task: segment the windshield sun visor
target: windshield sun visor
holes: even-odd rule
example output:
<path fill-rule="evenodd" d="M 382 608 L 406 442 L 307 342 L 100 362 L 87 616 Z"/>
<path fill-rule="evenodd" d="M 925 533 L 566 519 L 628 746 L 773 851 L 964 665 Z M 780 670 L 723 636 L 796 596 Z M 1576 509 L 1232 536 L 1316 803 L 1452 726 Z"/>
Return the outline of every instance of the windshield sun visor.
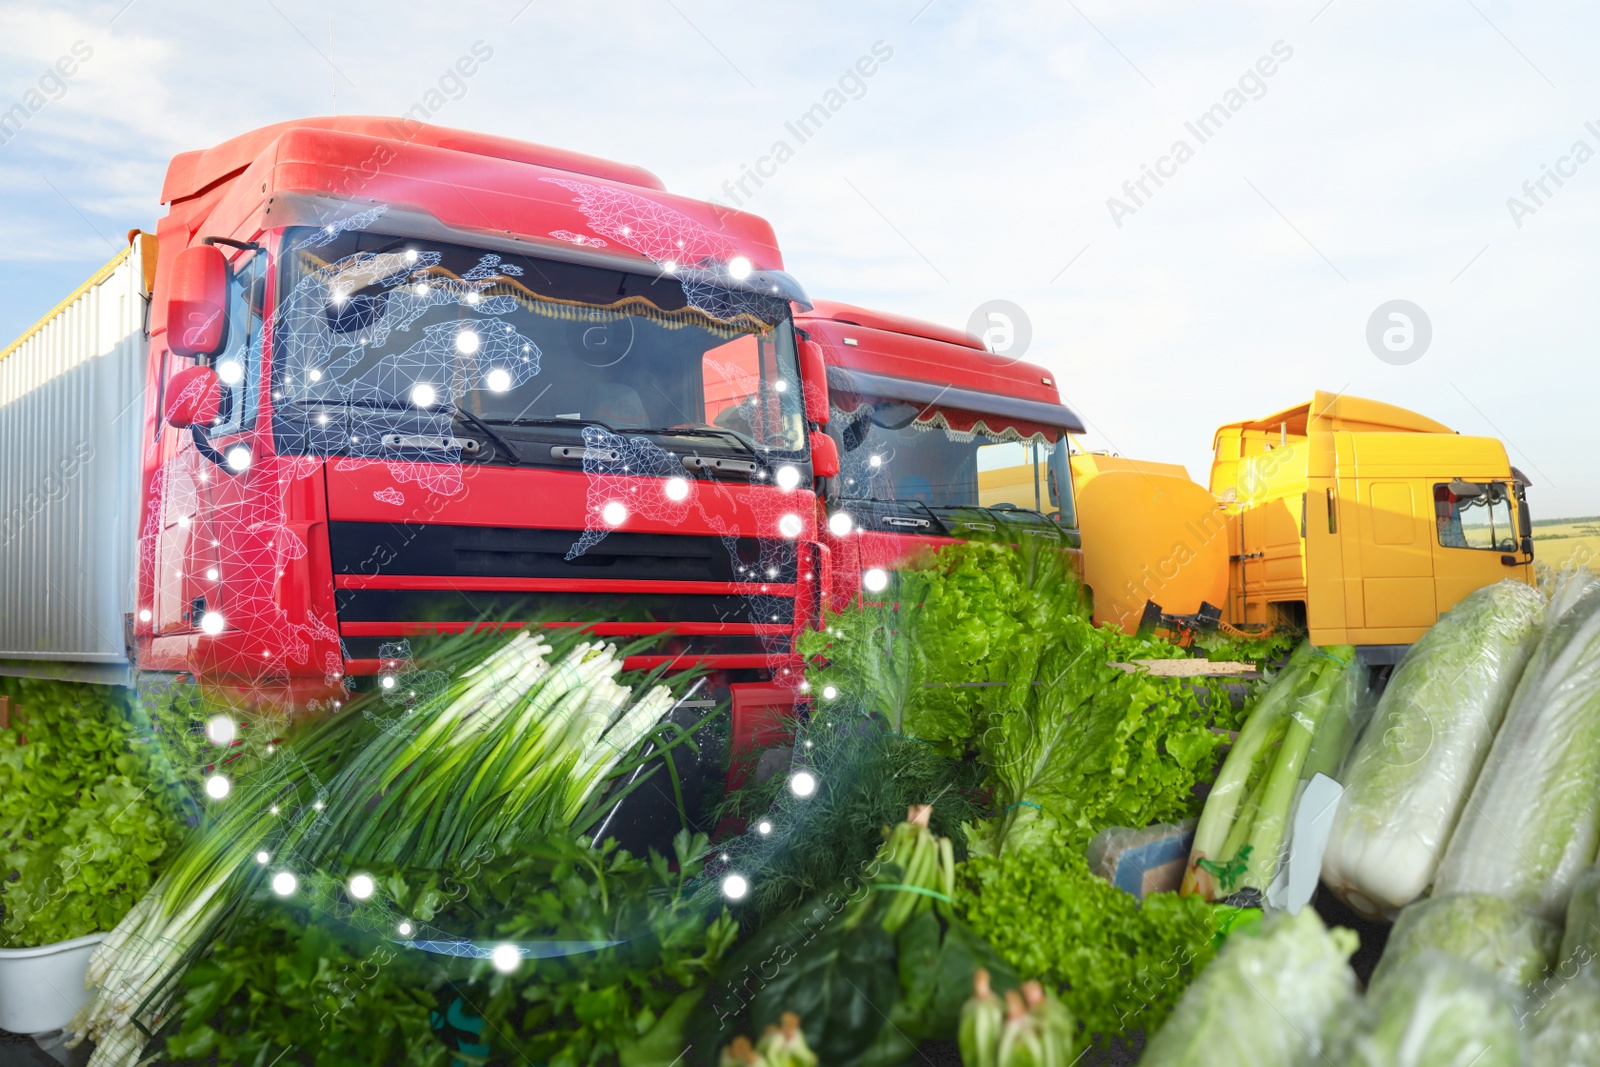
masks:
<path fill-rule="evenodd" d="M 830 390 L 836 393 L 981 413 L 1062 429 L 1070 433 L 1084 433 L 1085 429 L 1080 417 L 1067 406 L 929 382 L 919 381 L 830 366 L 827 373 Z"/>
<path fill-rule="evenodd" d="M 276 195 L 265 209 L 264 227 L 272 228 L 305 226 L 321 228 L 331 235 L 349 229 L 441 242 L 636 273 L 652 261 L 642 256 L 580 245 L 552 238 L 517 235 L 510 232 L 453 227 L 442 222 L 427 211 L 410 205 L 361 203 L 335 197 L 289 192 Z M 680 274 L 701 276 L 701 280 L 725 289 L 779 298 L 809 310 L 813 303 L 799 282 L 785 271 L 753 269 L 742 279 L 723 271 L 679 269 Z"/>

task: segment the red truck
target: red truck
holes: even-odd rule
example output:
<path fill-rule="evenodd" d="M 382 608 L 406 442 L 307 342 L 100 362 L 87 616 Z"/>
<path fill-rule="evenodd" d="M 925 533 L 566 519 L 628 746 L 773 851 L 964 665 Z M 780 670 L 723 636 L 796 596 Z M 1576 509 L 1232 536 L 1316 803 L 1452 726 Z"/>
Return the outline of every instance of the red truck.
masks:
<path fill-rule="evenodd" d="M 273 699 L 336 700 L 349 689 L 384 684 L 408 636 L 558 617 L 614 637 L 670 633 L 667 646 L 631 665 L 697 661 L 715 669 L 708 696 L 732 696 L 737 714 L 785 699 L 797 681 L 793 636 L 817 618 L 824 572 L 814 480 L 836 473 L 825 372 L 816 349 L 797 345 L 792 308 L 809 306 L 763 219 L 670 194 L 647 170 L 538 145 L 387 118 L 343 117 L 285 121 L 173 159 L 160 197 L 169 207 L 154 236 L 130 233 L 130 247 L 0 356 L 0 437 L 12 476 L 0 480 L 6 527 L 0 545 L 0 671 L 108 680 L 193 678 Z M 55 479 L 41 488 L 22 465 Z"/>
<path fill-rule="evenodd" d="M 1080 418 L 1062 402 L 1050 370 L 990 354 L 976 336 L 904 316 L 821 300 L 795 319 L 808 344 L 820 347 L 833 407 L 827 430 L 842 456 L 840 475 L 824 483 L 831 518 L 823 537 L 832 559 L 831 602 L 837 609 L 863 589 L 868 595 L 886 587 L 890 572 L 936 546 L 976 537 L 1039 541 L 1077 552 L 1078 538 L 1068 462 L 1068 434 L 1084 432 Z"/>

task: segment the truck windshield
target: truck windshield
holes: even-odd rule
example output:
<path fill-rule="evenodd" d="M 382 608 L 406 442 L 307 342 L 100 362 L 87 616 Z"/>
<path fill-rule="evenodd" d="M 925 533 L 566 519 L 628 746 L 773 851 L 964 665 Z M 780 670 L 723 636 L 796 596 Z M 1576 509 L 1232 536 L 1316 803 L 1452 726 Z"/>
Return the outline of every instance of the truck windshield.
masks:
<path fill-rule="evenodd" d="M 307 451 L 380 454 L 384 432 L 449 434 L 452 420 L 468 416 L 512 434 L 511 427 L 538 427 L 540 433 L 575 434 L 594 426 L 625 435 L 689 432 L 696 448 L 800 454 L 805 448 L 803 409 L 789 305 L 781 298 L 695 286 L 691 295 L 671 273 L 635 273 L 358 231 L 322 237 L 314 230 L 286 232 L 274 339 L 273 398 L 278 410 L 301 413 Z"/>
<path fill-rule="evenodd" d="M 1066 469 L 1065 437 L 1053 442 L 1040 433 L 1024 438 L 1014 430 L 991 430 L 981 421 L 968 433 L 917 418 L 920 410 L 910 405 L 881 402 L 849 412 L 835 408 L 828 428 L 841 438 L 841 495 L 849 499 L 916 501 L 930 507 L 1005 507 L 1055 514 L 1064 510 L 1054 477 L 1055 468 Z M 1070 518 L 1070 496 L 1062 519 Z"/>

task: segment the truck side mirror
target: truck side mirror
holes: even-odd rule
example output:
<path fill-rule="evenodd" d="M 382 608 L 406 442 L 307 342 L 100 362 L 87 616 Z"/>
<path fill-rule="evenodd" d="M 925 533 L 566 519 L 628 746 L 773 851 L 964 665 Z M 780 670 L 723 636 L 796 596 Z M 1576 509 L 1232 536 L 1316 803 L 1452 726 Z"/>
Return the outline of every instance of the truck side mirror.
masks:
<path fill-rule="evenodd" d="M 228 266 L 221 250 L 213 245 L 196 245 L 181 252 L 176 258 L 168 284 L 167 303 L 167 329 L 169 349 L 178 356 L 210 356 L 220 351 L 226 343 Z"/>
<path fill-rule="evenodd" d="M 832 478 L 838 476 L 841 465 L 840 454 L 836 442 L 828 435 L 819 431 L 812 433 L 810 438 L 813 474 L 819 478 Z"/>
<path fill-rule="evenodd" d="M 169 425 L 181 429 L 197 425 L 204 427 L 214 422 L 220 410 L 222 398 L 220 382 L 215 372 L 208 366 L 196 366 L 183 369 L 174 376 L 168 386 L 164 417 Z"/>
<path fill-rule="evenodd" d="M 821 346 L 815 341 L 801 340 L 798 347 L 807 421 L 820 425 L 828 423 L 830 414 L 830 398 L 826 375 L 826 367 Z"/>

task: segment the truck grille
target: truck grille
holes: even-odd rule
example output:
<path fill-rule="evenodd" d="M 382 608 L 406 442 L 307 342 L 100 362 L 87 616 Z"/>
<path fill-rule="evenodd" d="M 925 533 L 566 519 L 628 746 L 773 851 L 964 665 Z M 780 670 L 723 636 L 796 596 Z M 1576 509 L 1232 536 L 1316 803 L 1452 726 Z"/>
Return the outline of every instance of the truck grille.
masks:
<path fill-rule="evenodd" d="M 336 590 L 335 602 L 347 660 L 352 664 L 374 662 L 381 644 L 400 637 L 483 624 L 516 625 L 529 621 L 585 624 L 608 636 L 665 635 L 658 653 L 746 668 L 789 653 L 794 622 L 798 553 L 793 542 L 763 542 L 749 537 L 730 541 L 714 536 L 614 532 L 571 561 L 565 557 L 581 532 L 566 530 L 347 522 L 330 522 L 329 537 Z"/>
<path fill-rule="evenodd" d="M 564 558 L 582 533 L 568 530 L 349 522 L 333 522 L 328 525 L 334 574 L 436 575 L 458 577 L 557 578 L 616 580 L 660 580 L 789 584 L 795 581 L 795 554 L 790 545 L 768 545 L 768 574 L 759 573 L 763 544 L 756 538 L 740 538 L 730 543 L 713 536 L 613 532 L 572 560 Z"/>

